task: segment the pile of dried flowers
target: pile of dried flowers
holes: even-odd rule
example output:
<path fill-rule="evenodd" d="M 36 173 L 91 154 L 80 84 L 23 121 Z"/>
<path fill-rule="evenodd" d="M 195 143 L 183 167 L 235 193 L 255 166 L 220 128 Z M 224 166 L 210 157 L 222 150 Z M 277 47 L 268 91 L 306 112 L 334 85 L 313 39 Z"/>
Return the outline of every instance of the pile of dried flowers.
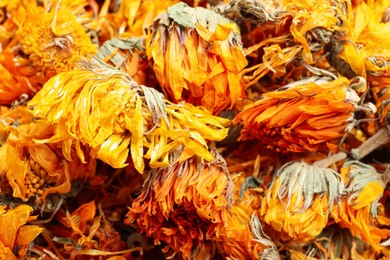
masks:
<path fill-rule="evenodd" d="M 390 252 L 390 44 L 390 0 L 189 0 L 185 1 L 131 0 L 13 0 L 0 3 L 0 259 L 255 259 L 390 259 Z"/>

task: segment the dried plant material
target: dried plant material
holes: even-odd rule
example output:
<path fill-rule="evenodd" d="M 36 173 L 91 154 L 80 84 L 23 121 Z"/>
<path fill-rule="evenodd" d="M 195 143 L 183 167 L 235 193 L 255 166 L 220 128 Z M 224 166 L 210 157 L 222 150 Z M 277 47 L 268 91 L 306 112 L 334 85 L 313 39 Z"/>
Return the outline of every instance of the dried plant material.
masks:
<path fill-rule="evenodd" d="M 282 10 L 282 7 L 278 1 L 270 0 L 266 1 L 246 0 L 237 0 L 237 5 L 239 12 L 240 16 L 245 20 L 257 25 L 261 25 L 270 22 L 275 22 L 279 20 L 283 14 L 286 14 L 286 12 Z"/>
<path fill-rule="evenodd" d="M 95 174 L 96 161 L 92 159 L 88 156 L 83 159 L 87 159 L 88 163 L 83 163 L 78 159 L 75 148 L 71 146 L 69 152 L 71 161 L 66 160 L 62 155 L 61 144 L 57 143 L 49 144 L 44 144 L 36 143 L 34 139 L 50 138 L 53 134 L 53 127 L 45 121 L 40 122 L 25 124 L 16 127 L 8 128 L 11 132 L 6 141 L 0 148 L 0 175 L 4 181 L 1 184 L 1 194 L 5 194 L 7 190 L 11 189 L 13 197 L 26 201 L 31 198 L 35 198 L 36 202 L 45 201 L 48 194 L 64 194 L 70 192 L 71 188 L 71 183 L 78 180 L 84 181 Z"/>
<path fill-rule="evenodd" d="M 326 259 L 350 259 L 354 253 L 363 253 L 365 247 L 363 241 L 358 238 L 354 238 L 351 233 L 348 229 L 342 229 L 337 225 L 333 224 L 333 225 L 326 227 L 320 235 L 316 237 L 314 241 L 310 244 L 307 251 L 314 253 L 310 254 L 317 258 Z"/>
<path fill-rule="evenodd" d="M 212 11 L 201 8 L 191 8 L 183 3 L 178 3 L 170 8 L 154 20 L 153 25 L 149 27 L 146 45 L 146 52 L 149 59 L 153 60 L 153 68 L 165 95 L 175 102 L 183 100 L 190 103 L 203 106 L 213 113 L 217 115 L 226 109 L 231 109 L 238 99 L 245 95 L 243 86 L 241 85 L 239 72 L 248 64 L 242 49 L 238 27 L 230 20 Z"/>
<path fill-rule="evenodd" d="M 132 37 L 127 39 L 119 39 L 107 40 L 101 47 L 100 45 L 99 51 L 96 55 L 97 58 L 107 63 L 112 66 L 125 72 L 135 81 L 139 84 L 144 85 L 146 84 L 147 76 L 148 62 L 146 56 L 144 52 L 144 39 Z"/>
<path fill-rule="evenodd" d="M 224 160 L 216 154 L 217 160 L 206 163 L 200 163 L 198 157 L 192 157 L 182 162 L 172 163 L 171 167 L 152 171 L 151 175 L 142 192 L 133 203 L 126 216 L 125 223 L 130 224 L 136 222 L 142 231 L 148 236 L 153 237 L 155 245 L 165 242 L 168 246 L 162 250 L 175 254 L 180 252 L 185 259 L 190 259 L 193 250 L 208 244 L 213 239 L 219 237 L 224 227 L 231 202 L 231 182 L 229 178 Z"/>
<path fill-rule="evenodd" d="M 390 259 L 390 161 L 388 157 L 390 140 L 390 43 L 389 0 L 231 0 L 103 0 L 0 0 L 0 259 L 180 259 Z"/>
<path fill-rule="evenodd" d="M 84 57 L 90 54 L 95 54 L 97 51 L 97 46 L 91 42 L 90 36 L 87 33 L 87 28 L 81 23 L 86 23 L 86 19 L 92 20 L 86 12 L 83 12 L 83 5 L 88 8 L 88 1 L 80 1 L 76 3 L 73 1 L 57 1 L 49 2 L 45 9 L 44 7 L 31 3 L 26 6 L 26 16 L 16 34 L 22 50 L 24 54 L 28 55 L 32 65 L 36 68 L 48 78 L 53 76 L 62 71 L 68 71 L 74 68 L 75 63 L 79 61 Z"/>
<path fill-rule="evenodd" d="M 332 215 L 334 219 L 341 227 L 348 228 L 354 236 L 361 236 L 362 240 L 368 242 L 378 253 L 383 247 L 378 243 L 382 240 L 390 237 L 390 230 L 386 229 L 381 229 L 377 221 L 381 218 L 381 221 L 390 223 L 388 218 L 384 217 L 378 218 L 378 202 L 384 191 L 385 185 L 380 174 L 379 175 L 372 166 L 356 161 L 350 161 L 345 163 L 341 171 L 342 176 L 346 179 L 346 186 L 344 191 L 346 199 L 340 202 L 340 208 L 333 208 Z"/>
<path fill-rule="evenodd" d="M 98 23 L 101 30 L 101 41 L 103 42 L 106 40 L 121 37 L 130 37 L 134 36 L 136 37 L 145 36 L 145 28 L 149 26 L 158 15 L 166 11 L 168 7 L 179 2 L 179 0 L 170 0 L 166 1 L 152 0 L 133 0 L 129 1 L 117 0 L 105 0 L 103 5 L 99 13 L 99 18 Z"/>
<path fill-rule="evenodd" d="M 25 225 L 30 221 L 36 219 L 36 216 L 30 216 L 33 210 L 30 206 L 24 205 L 22 204 L 13 209 L 6 208 L 5 206 L 0 206 L 0 254 L 2 259 L 20 259 L 26 257 L 27 250 L 30 245 L 34 240 L 43 230 L 43 228 L 33 225 Z"/>
<path fill-rule="evenodd" d="M 276 179 L 269 189 L 262 203 L 261 214 L 265 222 L 271 224 L 275 230 L 287 234 L 287 239 L 308 240 L 320 234 L 327 224 L 329 213 L 333 207 L 334 202 L 337 202 L 343 190 L 344 186 L 340 175 L 329 168 L 321 168 L 303 163 L 296 162 L 284 165 L 278 172 Z"/>
<path fill-rule="evenodd" d="M 185 147 L 180 160 L 184 160 L 195 154 L 208 161 L 214 160 L 212 156 L 207 149 L 207 140 L 221 140 L 227 135 L 227 120 L 212 116 L 204 109 L 195 107 L 189 104 L 172 104 L 165 100 L 161 94 L 155 90 L 139 85 L 126 74 L 111 67 L 105 67 L 95 61 L 95 63 L 86 63 L 84 68 L 61 74 L 51 79 L 29 104 L 34 106 L 34 113 L 38 116 L 45 116 L 54 126 L 54 136 L 40 142 L 62 142 L 64 157 L 70 160 L 70 147 L 75 144 L 79 156 L 83 160 L 83 151 L 77 148 L 84 144 L 92 148 L 91 156 L 100 159 L 116 168 L 125 167 L 127 159 L 130 155 L 136 169 L 142 173 L 145 167 L 144 156 L 150 160 L 150 167 L 169 167 L 169 153 L 177 145 L 184 143 Z M 67 125 L 70 119 L 73 126 Z"/>
<path fill-rule="evenodd" d="M 297 85 L 287 86 L 278 91 L 265 93 L 259 100 L 244 107 L 244 110 L 239 113 L 233 121 L 234 124 L 243 124 L 239 141 L 258 139 L 268 148 L 280 152 L 293 152 L 316 151 L 321 144 L 327 143 L 343 136 L 352 117 L 355 110 L 354 101 L 348 102 L 350 89 L 348 89 L 348 81 L 345 77 L 336 79 L 325 83 L 303 82 L 297 82 Z"/>

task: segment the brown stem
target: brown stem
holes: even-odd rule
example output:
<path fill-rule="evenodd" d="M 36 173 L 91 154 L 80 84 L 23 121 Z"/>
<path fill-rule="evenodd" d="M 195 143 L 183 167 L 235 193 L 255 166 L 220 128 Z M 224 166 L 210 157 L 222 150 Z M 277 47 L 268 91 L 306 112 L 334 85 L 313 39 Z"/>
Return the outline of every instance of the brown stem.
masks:
<path fill-rule="evenodd" d="M 351 150 L 351 154 L 354 159 L 359 160 L 363 158 L 378 148 L 390 142 L 390 136 L 389 131 L 388 129 L 384 127 L 364 142 L 357 148 Z"/>
<path fill-rule="evenodd" d="M 348 155 L 344 152 L 340 152 L 338 153 L 323 159 L 315 162 L 313 165 L 321 168 L 325 168 L 330 167 L 328 166 L 337 162 L 346 158 L 347 156 Z"/>

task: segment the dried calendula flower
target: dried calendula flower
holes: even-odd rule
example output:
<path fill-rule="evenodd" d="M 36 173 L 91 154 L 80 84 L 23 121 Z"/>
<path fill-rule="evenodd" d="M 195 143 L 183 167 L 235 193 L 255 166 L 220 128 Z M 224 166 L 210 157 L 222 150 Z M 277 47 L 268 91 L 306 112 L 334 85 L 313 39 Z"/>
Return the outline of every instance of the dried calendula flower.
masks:
<path fill-rule="evenodd" d="M 34 67 L 31 61 L 27 59 L 17 46 L 17 42 L 15 40 L 0 52 L 0 74 L 2 75 L 0 78 L 0 104 L 5 105 L 10 105 L 16 101 L 24 97 L 28 97 L 34 95 L 43 85 L 46 81 L 46 77 L 39 73 L 38 69 Z"/>
<path fill-rule="evenodd" d="M 44 229 L 40 227 L 35 225 L 27 225 L 27 222 L 34 220 L 38 217 L 34 216 L 30 216 L 33 210 L 30 206 L 22 204 L 13 209 L 8 208 L 5 206 L 0 206 L 0 259 L 14 260 L 19 259 L 25 259 L 27 251 L 30 245 L 35 239 Z"/>
<path fill-rule="evenodd" d="M 215 161 L 200 164 L 199 157 L 195 156 L 183 162 L 173 162 L 169 168 L 153 170 L 147 180 L 141 193 L 135 200 L 127 213 L 125 223 L 129 224 L 136 222 L 142 231 L 148 236 L 153 238 L 155 245 L 165 242 L 168 246 L 163 251 L 175 254 L 180 252 L 185 259 L 190 259 L 192 252 L 210 243 L 212 239 L 219 237 L 225 224 L 232 197 L 232 183 L 229 177 L 224 160 L 219 155 Z"/>
<path fill-rule="evenodd" d="M 336 223 L 325 228 L 322 233 L 313 240 L 307 247 L 306 252 L 310 252 L 310 256 L 315 257 L 315 259 L 357 259 L 353 257 L 354 251 L 358 251 L 359 253 L 363 253 L 365 246 L 362 240 L 356 237 L 353 237 L 349 229 L 341 229 Z"/>
<path fill-rule="evenodd" d="M 371 75 L 379 76 L 388 74 L 390 58 L 390 50 L 388 47 L 390 42 L 387 36 L 390 32 L 390 23 L 383 22 L 381 19 L 389 6 L 388 0 L 380 0 L 378 1 L 365 1 L 354 7 L 346 16 L 346 24 L 344 33 L 335 35 L 335 39 L 332 39 L 331 45 L 331 51 L 328 57 L 331 64 L 341 73 L 349 77 L 358 75 L 362 76 Z"/>
<path fill-rule="evenodd" d="M 278 259 L 279 255 L 275 245 L 270 238 L 265 235 L 262 229 L 259 218 L 255 215 L 248 215 L 244 205 L 233 205 L 229 210 L 224 227 L 222 228 L 220 236 L 214 238 L 221 253 L 222 254 L 229 259 Z"/>
<path fill-rule="evenodd" d="M 319 148 L 321 144 L 328 144 L 344 135 L 352 119 L 356 104 L 360 100 L 354 91 L 349 86 L 349 81 L 345 78 L 341 77 L 336 79 L 320 79 L 313 82 L 305 80 L 292 83 L 276 91 L 263 94 L 261 98 L 253 103 L 248 105 L 237 115 L 233 121 L 236 124 L 242 124 L 243 127 L 239 139 L 243 141 L 248 140 L 257 139 L 268 148 L 280 152 L 294 152 L 315 151 Z"/>
<path fill-rule="evenodd" d="M 91 36 L 87 33 L 88 27 L 88 23 L 92 22 L 93 15 L 87 12 L 88 7 L 93 11 L 93 2 L 81 0 L 75 1 L 64 0 L 60 1 L 50 1 L 43 6 L 38 5 L 32 1 L 26 4 L 26 16 L 16 34 L 22 50 L 24 54 L 28 56 L 33 65 L 48 78 L 53 76 L 60 72 L 73 69 L 76 62 L 80 61 L 84 56 L 97 53 L 97 45 L 92 43 Z"/>
<path fill-rule="evenodd" d="M 129 154 L 136 169 L 142 173 L 144 169 L 144 157 L 150 159 L 149 164 L 152 168 L 169 166 L 169 152 L 181 144 L 185 145 L 180 161 L 195 155 L 212 162 L 213 158 L 207 147 L 207 140 L 216 141 L 222 140 L 227 134 L 226 126 L 229 120 L 213 116 L 203 108 L 194 106 L 190 104 L 173 104 L 164 99 L 163 95 L 154 89 L 140 85 L 133 80 L 125 73 L 98 61 L 84 62 L 84 67 L 68 72 L 64 72 L 49 80 L 38 94 L 28 103 L 34 107 L 35 115 L 47 118 L 54 126 L 54 135 L 45 142 L 62 142 L 64 157 L 70 160 L 70 147 L 74 144 L 81 159 L 83 160 L 83 153 L 78 147 L 85 144 L 91 148 L 91 157 L 100 159 L 116 168 L 126 167 Z"/>
<path fill-rule="evenodd" d="M 100 46 L 99 51 L 96 55 L 97 58 L 107 63 L 112 66 L 121 70 L 125 72 L 135 81 L 139 84 L 145 85 L 147 77 L 148 61 L 144 52 L 144 39 L 140 38 L 132 37 L 127 39 L 120 39 L 118 38 L 105 41 L 103 45 Z"/>
<path fill-rule="evenodd" d="M 217 247 L 220 253 L 225 257 L 231 259 L 267 259 L 267 257 L 278 255 L 277 251 L 271 240 L 263 232 L 260 221 L 256 215 L 257 210 L 261 207 L 262 190 L 259 186 L 259 179 L 249 176 L 246 179 L 244 172 L 230 174 L 235 187 L 234 191 L 235 195 L 235 201 L 227 214 L 226 221 L 223 225 L 219 236 L 212 239 L 217 243 Z M 273 260 L 278 258 L 269 258 Z"/>
<path fill-rule="evenodd" d="M 163 12 L 165 12 L 169 6 L 173 5 L 179 2 L 179 0 L 168 0 L 164 1 L 156 0 L 135 0 L 129 1 L 105 0 L 103 5 L 99 13 L 99 23 L 101 31 L 99 34 L 102 42 L 106 40 L 118 37 L 127 37 L 134 36 L 139 37 L 145 35 L 145 28 L 151 24 L 156 16 Z"/>
<path fill-rule="evenodd" d="M 153 67 L 159 82 L 166 96 L 175 102 L 184 100 L 193 104 L 203 106 L 214 114 L 218 114 L 225 109 L 231 109 L 238 99 L 244 96 L 245 92 L 240 80 L 240 71 L 248 64 L 242 49 L 241 41 L 237 25 L 228 19 L 212 11 L 201 8 L 191 8 L 182 2 L 168 8 L 167 12 L 157 17 L 149 28 L 146 44 L 146 51 L 148 58 L 153 60 Z"/>
<path fill-rule="evenodd" d="M 266 196 L 263 200 L 260 212 L 264 221 L 269 224 L 277 231 L 282 232 L 285 239 L 309 240 L 320 234 L 327 224 L 329 213 L 333 207 L 334 202 L 337 202 L 344 188 L 343 182 L 340 175 L 336 172 L 329 168 L 325 168 L 309 165 L 303 162 L 292 162 L 284 165 L 278 172 L 276 178 L 267 192 Z"/>
<path fill-rule="evenodd" d="M 341 227 L 348 228 L 354 236 L 360 236 L 362 240 L 368 243 L 379 253 L 383 248 L 379 243 L 384 239 L 390 237 L 390 230 L 385 228 L 380 228 L 380 224 L 389 225 L 390 219 L 380 214 L 380 205 L 379 200 L 382 196 L 386 185 L 383 179 L 384 176 L 380 174 L 370 165 L 362 163 L 358 161 L 347 161 L 341 170 L 342 175 L 346 180 L 346 187 L 344 191 L 346 199 L 340 202 L 340 207 L 332 209 L 332 217 Z"/>
<path fill-rule="evenodd" d="M 274 0 L 256 1 L 258 0 L 235 0 L 236 4 L 241 18 L 259 26 L 264 24 L 268 22 L 275 22 L 281 19 L 282 15 L 288 13 L 283 10 L 283 6 L 281 5 L 280 1 Z"/>
<path fill-rule="evenodd" d="M 35 139 L 43 139 L 50 138 L 53 134 L 53 127 L 47 122 L 43 121 L 39 121 L 17 126 L 9 126 L 7 129 L 10 133 L 6 141 L 0 148 L 0 175 L 3 181 L 0 184 L 1 195 L 10 194 L 15 198 L 19 198 L 25 201 L 35 197 L 36 202 L 44 201 L 48 195 L 53 193 L 62 194 L 68 193 L 71 189 L 71 182 L 78 180 L 85 180 L 95 174 L 95 169 L 96 161 L 88 156 L 87 163 L 82 163 L 77 156 L 75 148 L 70 147 L 70 161 L 66 160 L 62 154 L 62 148 L 60 143 L 44 144 L 35 142 Z"/>
<path fill-rule="evenodd" d="M 270 0 L 263 1 L 245 0 L 237 0 L 239 9 L 243 18 L 247 18 L 253 23 L 260 23 L 267 22 L 263 26 L 259 26 L 253 31 L 259 31 L 260 37 L 254 38 L 248 40 L 257 43 L 246 48 L 245 52 L 247 56 L 259 55 L 260 61 L 242 71 L 243 79 L 246 87 L 254 85 L 269 72 L 273 73 L 273 78 L 277 78 L 286 74 L 288 65 L 291 65 L 302 59 L 305 63 L 312 64 L 318 60 L 313 58 L 317 53 L 321 53 L 330 41 L 333 33 L 341 31 L 346 5 L 344 1 L 317 0 L 311 1 L 306 0 L 302 1 L 280 0 L 276 1 Z"/>
<path fill-rule="evenodd" d="M 83 256 L 96 256 L 105 257 L 116 255 L 120 256 L 121 255 L 142 251 L 141 247 L 126 249 L 126 243 L 122 240 L 118 231 L 116 231 L 106 217 L 100 205 L 98 207 L 94 200 L 81 205 L 71 213 L 68 210 L 59 212 L 55 217 L 57 221 L 56 228 L 49 234 L 56 243 L 63 244 L 63 254 L 69 255 L 71 259 L 78 259 Z"/>

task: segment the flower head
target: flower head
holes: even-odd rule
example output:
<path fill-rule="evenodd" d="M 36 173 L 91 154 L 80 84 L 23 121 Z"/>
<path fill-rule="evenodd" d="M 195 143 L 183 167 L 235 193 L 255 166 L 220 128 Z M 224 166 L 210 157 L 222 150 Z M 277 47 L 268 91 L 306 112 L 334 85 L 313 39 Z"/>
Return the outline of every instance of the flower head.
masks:
<path fill-rule="evenodd" d="M 148 66 L 148 62 L 146 56 L 144 52 L 144 39 L 132 37 L 127 39 L 114 39 L 105 41 L 103 45 L 99 47 L 99 51 L 96 55 L 97 58 L 103 61 L 116 68 L 120 69 L 125 72 L 135 81 L 139 84 L 145 85 L 148 78 L 147 75 L 149 67 Z"/>
<path fill-rule="evenodd" d="M 221 140 L 226 136 L 228 120 L 213 116 L 203 108 L 199 108 L 187 103 L 181 104 L 173 104 L 163 98 L 162 94 L 153 89 L 138 84 L 123 72 L 96 61 L 92 63 L 86 63 L 84 68 L 62 73 L 48 81 L 40 92 L 28 103 L 34 107 L 35 115 L 45 118 L 54 125 L 54 135 L 46 142 L 62 142 L 64 157 L 70 160 L 70 148 L 74 143 L 76 148 L 85 145 L 91 148 L 91 156 L 100 159 L 116 168 L 126 167 L 129 153 L 136 169 L 142 173 L 144 169 L 144 157 L 150 160 L 149 164 L 152 168 L 169 166 L 169 157 L 170 151 L 180 144 L 186 145 L 179 160 L 184 160 L 195 154 L 210 162 L 213 158 L 207 147 L 207 140 Z M 78 148 L 78 154 L 84 162 L 83 152 Z"/>
<path fill-rule="evenodd" d="M 167 12 L 157 17 L 149 28 L 148 36 L 146 44 L 146 51 L 148 58 L 153 60 L 153 67 L 157 78 L 166 96 L 175 102 L 184 100 L 193 104 L 203 106 L 214 114 L 218 114 L 225 109 L 231 109 L 238 99 L 244 96 L 244 89 L 240 81 L 240 72 L 247 64 L 242 48 L 237 26 L 231 21 L 211 11 L 201 8 L 191 8 L 182 2 L 168 8 Z"/>
<path fill-rule="evenodd" d="M 88 157 L 88 163 L 81 163 L 77 156 L 74 147 L 69 151 L 72 160 L 68 161 L 63 157 L 60 143 L 44 144 L 36 142 L 35 139 L 43 139 L 50 138 L 53 134 L 53 128 L 48 122 L 40 121 L 16 126 L 9 126 L 7 129 L 10 133 L 6 141 L 0 148 L 0 175 L 4 181 L 1 184 L 1 193 L 12 193 L 12 196 L 26 201 L 32 197 L 39 201 L 46 199 L 47 195 L 54 193 L 64 194 L 70 191 L 72 182 L 78 180 L 85 180 L 95 174 L 96 161 Z"/>
<path fill-rule="evenodd" d="M 134 36 L 139 37 L 145 35 L 145 28 L 151 24 L 156 16 L 163 12 L 165 12 L 169 6 L 176 4 L 180 0 L 169 0 L 165 1 L 153 0 L 118 1 L 110 0 L 105 2 L 100 11 L 98 21 L 101 29 L 100 36 L 102 42 L 108 39 L 112 39 L 118 37 L 130 37 Z"/>
<path fill-rule="evenodd" d="M 348 80 L 345 78 L 339 78 L 324 84 L 311 82 L 299 82 L 295 85 L 287 86 L 278 91 L 265 93 L 260 99 L 244 107 L 243 111 L 240 112 L 232 122 L 236 124 L 241 123 L 243 126 L 239 140 L 248 140 L 257 139 L 268 148 L 280 152 L 294 152 L 315 151 L 319 148 L 321 144 L 326 144 L 344 135 L 350 120 L 353 116 L 355 110 L 354 103 L 357 100 L 350 100 L 349 94 L 354 92 L 348 88 Z"/>
<path fill-rule="evenodd" d="M 30 206 L 22 204 L 13 209 L 10 209 L 4 206 L 0 206 L 0 257 L 2 259 L 11 259 L 9 260 L 23 259 L 26 255 L 27 250 L 36 237 L 43 231 L 43 228 L 33 225 L 26 225 L 27 222 L 31 221 L 36 219 L 36 217 L 30 215 L 33 210 Z"/>
<path fill-rule="evenodd" d="M 58 212 L 55 217 L 57 222 L 56 228 L 50 233 L 51 238 L 55 241 L 63 245 L 63 249 L 60 249 L 63 253 L 70 256 L 70 258 L 75 258 L 76 255 L 95 256 L 101 256 L 120 255 L 126 253 L 130 253 L 138 250 L 137 248 L 125 250 L 125 242 L 121 240 L 121 235 L 112 226 L 105 216 L 103 210 L 98 211 L 95 200 L 81 205 L 71 213 L 67 210 Z"/>
<path fill-rule="evenodd" d="M 220 236 L 214 238 L 213 240 L 217 242 L 217 247 L 222 255 L 230 259 L 265 259 L 272 256 L 274 257 L 269 259 L 277 259 L 278 253 L 276 247 L 267 235 L 264 234 L 260 221 L 256 214 L 261 204 L 261 197 L 262 189 L 258 187 L 258 183 L 251 178 L 250 177 L 246 178 L 242 171 L 231 176 L 236 188 L 234 190 L 235 196 L 235 200 L 227 215 L 226 220 L 223 224 Z"/>
<path fill-rule="evenodd" d="M 183 257 L 189 259 L 193 250 L 203 246 L 214 237 L 218 237 L 225 223 L 231 198 L 230 188 L 232 184 L 229 178 L 223 161 L 218 160 L 208 163 L 199 163 L 199 159 L 195 156 L 183 162 L 176 162 L 169 168 L 153 170 L 144 187 L 143 191 L 133 203 L 124 223 L 130 224 L 136 221 L 142 232 L 153 238 L 156 245 L 164 242 L 168 244 L 164 251 L 172 249 L 174 254 L 181 252 Z"/>
<path fill-rule="evenodd" d="M 380 214 L 380 205 L 379 200 L 383 194 L 385 186 L 381 175 L 376 172 L 375 168 L 370 165 L 355 161 L 347 161 L 341 170 L 342 176 L 347 179 L 346 186 L 344 191 L 346 199 L 340 202 L 340 207 L 332 209 L 332 217 L 341 227 L 348 228 L 354 236 L 361 236 L 361 240 L 368 242 L 378 253 L 383 247 L 379 243 L 384 239 L 390 237 L 390 230 L 380 227 L 380 223 L 390 223 L 390 220 Z"/>
<path fill-rule="evenodd" d="M 329 212 L 332 208 L 335 201 L 337 201 L 343 190 L 343 183 L 340 175 L 329 168 L 322 168 L 304 163 L 296 162 L 285 164 L 278 172 L 277 177 L 267 192 L 266 196 L 263 200 L 260 212 L 265 222 L 269 224 L 277 231 L 281 232 L 286 235 L 285 239 L 289 239 L 308 240 L 320 234 L 327 224 Z"/>
<path fill-rule="evenodd" d="M 53 76 L 60 72 L 70 70 L 74 68 L 75 63 L 81 60 L 81 58 L 91 54 L 95 54 L 97 50 L 97 46 L 93 44 L 86 28 L 83 23 L 91 19 L 86 11 L 83 12 L 79 10 L 84 10 L 84 6 L 88 6 L 88 1 L 83 1 L 84 3 L 75 4 L 68 0 L 66 1 L 54 1 L 48 4 L 46 8 L 35 4 L 28 4 L 27 13 L 25 19 L 17 32 L 17 38 L 24 54 L 28 55 L 29 59 L 36 68 L 48 78 Z"/>
<path fill-rule="evenodd" d="M 331 64 L 339 71 L 338 66 L 333 64 L 341 61 L 350 67 L 351 72 L 348 74 L 366 76 L 370 74 L 375 76 L 386 75 L 386 71 L 389 70 L 390 52 L 388 46 L 390 42 L 387 36 L 390 32 L 390 23 L 382 21 L 382 19 L 389 5 L 388 1 L 384 0 L 378 1 L 364 1 L 359 4 L 354 6 L 352 10 L 348 12 L 346 18 L 345 33 L 342 34 L 341 39 L 336 39 L 335 44 L 342 45 L 337 48 L 341 50 L 337 52 L 338 56 Z"/>

